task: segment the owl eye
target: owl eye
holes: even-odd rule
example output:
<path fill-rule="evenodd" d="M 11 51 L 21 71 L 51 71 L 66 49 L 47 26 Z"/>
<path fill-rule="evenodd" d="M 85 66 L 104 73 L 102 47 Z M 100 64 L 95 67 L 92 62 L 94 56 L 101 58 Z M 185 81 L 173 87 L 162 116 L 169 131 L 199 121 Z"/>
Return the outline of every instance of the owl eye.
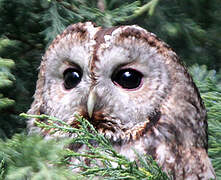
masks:
<path fill-rule="evenodd" d="M 139 72 L 133 69 L 122 69 L 112 76 L 112 78 L 111 78 L 114 83 L 121 86 L 122 88 L 127 89 L 134 89 L 140 86 L 142 79 L 143 75 Z"/>
<path fill-rule="evenodd" d="M 82 76 L 82 73 L 78 70 L 71 68 L 67 69 L 66 69 L 63 74 L 64 84 L 65 89 L 71 89 L 77 86 L 81 80 Z"/>

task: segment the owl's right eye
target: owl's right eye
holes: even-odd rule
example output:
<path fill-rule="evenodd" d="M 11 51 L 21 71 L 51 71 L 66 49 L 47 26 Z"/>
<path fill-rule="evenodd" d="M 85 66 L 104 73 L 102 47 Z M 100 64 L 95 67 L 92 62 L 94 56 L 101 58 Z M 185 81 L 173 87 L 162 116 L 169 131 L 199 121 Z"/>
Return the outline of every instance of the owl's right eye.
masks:
<path fill-rule="evenodd" d="M 82 76 L 82 72 L 78 70 L 73 68 L 68 68 L 70 69 L 66 69 L 63 74 L 64 84 L 65 89 L 71 89 L 75 87 L 80 83 Z"/>

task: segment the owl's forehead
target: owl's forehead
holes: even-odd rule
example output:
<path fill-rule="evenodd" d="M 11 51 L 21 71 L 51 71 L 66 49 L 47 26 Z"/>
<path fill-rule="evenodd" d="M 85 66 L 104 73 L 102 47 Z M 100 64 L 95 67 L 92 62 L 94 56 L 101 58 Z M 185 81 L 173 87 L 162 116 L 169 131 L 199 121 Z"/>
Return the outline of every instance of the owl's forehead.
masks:
<path fill-rule="evenodd" d="M 174 55 L 168 45 L 158 39 L 155 35 L 136 25 L 105 28 L 95 26 L 92 22 L 87 22 L 85 23 L 79 23 L 71 25 L 65 29 L 63 33 L 57 36 L 47 50 L 43 59 L 47 61 L 47 64 L 55 66 L 60 66 L 63 61 L 68 61 L 77 65 L 84 69 L 87 67 L 91 72 L 98 66 L 100 62 L 105 63 L 106 60 L 108 64 L 114 58 L 118 64 L 123 64 L 130 63 L 140 54 L 144 54 L 143 52 L 145 51 L 147 55 L 156 54 L 166 57 L 171 53 Z M 102 59 L 101 57 L 107 57 Z"/>

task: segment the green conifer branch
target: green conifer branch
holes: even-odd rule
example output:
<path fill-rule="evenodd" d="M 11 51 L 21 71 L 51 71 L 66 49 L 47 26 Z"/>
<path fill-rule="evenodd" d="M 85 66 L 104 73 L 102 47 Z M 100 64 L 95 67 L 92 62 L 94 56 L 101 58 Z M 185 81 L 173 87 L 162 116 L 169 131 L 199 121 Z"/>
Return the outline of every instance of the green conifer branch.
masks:
<path fill-rule="evenodd" d="M 130 21 L 138 17 L 147 12 L 148 12 L 148 15 L 151 16 L 152 16 L 159 1 L 160 0 L 152 0 L 150 1 L 144 5 L 140 7 L 137 8 L 132 15 L 129 16 L 122 20 L 125 21 Z"/>
<path fill-rule="evenodd" d="M 7 88 L 13 85 L 13 83 L 15 80 L 14 74 L 13 76 L 11 73 L 11 69 L 15 67 L 15 64 L 13 60 L 9 59 L 0 58 L 0 110 L 3 109 L 10 107 L 10 106 L 14 105 L 15 101 L 9 98 L 3 96 L 3 93 L 1 93 L 1 89 Z"/>
<path fill-rule="evenodd" d="M 26 118 L 47 119 L 47 123 L 43 122 L 36 121 L 36 124 L 40 127 L 47 130 L 52 129 L 54 130 L 51 133 L 57 132 L 75 134 L 76 136 L 71 140 L 70 144 L 82 144 L 86 145 L 89 149 L 82 152 L 75 152 L 69 149 L 64 149 L 63 154 L 66 158 L 66 160 L 72 169 L 79 168 L 84 169 L 80 174 L 84 176 L 94 177 L 95 176 L 102 176 L 108 179 L 112 178 L 115 179 L 125 179 L 123 178 L 140 179 L 144 178 L 147 179 L 169 179 L 165 173 L 161 169 L 152 158 L 148 157 L 143 158 L 142 156 L 137 154 L 138 158 L 141 162 L 141 166 L 137 166 L 137 162 L 129 160 L 125 157 L 116 152 L 109 141 L 102 135 L 98 133 L 90 123 L 85 119 L 79 116 L 76 116 L 77 121 L 80 123 L 78 128 L 74 128 L 62 121 L 56 118 L 45 115 L 29 115 L 22 113 L 21 116 Z M 88 165 L 83 161 L 79 164 L 75 164 L 67 160 L 69 158 L 85 158 L 90 161 L 90 165 Z M 95 142 L 96 146 L 91 144 L 92 141 Z M 112 165 L 115 164 L 115 166 Z"/>

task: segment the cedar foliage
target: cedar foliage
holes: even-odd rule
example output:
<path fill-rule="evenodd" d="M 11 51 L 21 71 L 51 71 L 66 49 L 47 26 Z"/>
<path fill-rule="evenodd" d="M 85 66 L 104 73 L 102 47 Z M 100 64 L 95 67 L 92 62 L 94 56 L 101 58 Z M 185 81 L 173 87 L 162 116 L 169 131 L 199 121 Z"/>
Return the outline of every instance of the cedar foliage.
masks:
<path fill-rule="evenodd" d="M 17 117 L 19 113 L 27 111 L 31 103 L 37 77 L 37 69 L 39 66 L 41 58 L 47 46 L 57 34 L 64 30 L 67 25 L 78 22 L 92 21 L 99 25 L 107 27 L 115 25 L 133 24 L 137 24 L 156 34 L 162 39 L 172 46 L 180 57 L 187 65 L 198 64 L 205 64 L 211 69 L 219 70 L 221 65 L 221 50 L 221 39 L 219 35 L 221 24 L 221 17 L 217 15 L 221 12 L 221 7 L 216 5 L 220 0 L 212 0 L 178 1 L 146 0 L 134 1 L 128 0 L 124 1 L 108 0 L 99 0 L 95 1 L 83 0 L 79 1 L 71 0 L 0 0 L 0 31 L 0 56 L 4 59 L 12 59 L 15 63 L 15 67 L 12 72 L 16 80 L 13 87 L 9 91 L 5 90 L 4 96 L 15 101 L 15 105 L 6 110 L 4 109 L 0 118 L 1 126 L 1 131 L 0 136 L 12 137 L 13 133 L 20 132 L 25 126 L 25 120 Z"/>
<path fill-rule="evenodd" d="M 83 0 L 0 0 L 0 104 L 0 138 L 4 139 L 11 138 L 13 134 L 22 132 L 25 128 L 26 122 L 25 118 L 19 117 L 18 114 L 22 112 L 26 112 L 30 106 L 35 88 L 35 84 L 37 77 L 37 69 L 39 66 L 41 58 L 46 48 L 58 33 L 62 32 L 67 25 L 79 22 L 92 21 L 99 25 L 107 27 L 117 25 L 132 24 L 136 24 L 154 33 L 160 38 L 169 44 L 178 54 L 188 67 L 189 65 L 195 81 L 200 90 L 208 111 L 209 133 L 209 154 L 212 159 L 218 178 L 221 178 L 221 128 L 221 116 L 220 112 L 221 106 L 220 92 L 221 82 L 221 50 L 221 39 L 220 35 L 221 29 L 221 8 L 219 0 L 197 0 L 193 1 L 159 0 L 140 0 L 136 1 L 128 0 L 123 1 L 111 0 L 97 0 L 95 1 Z M 42 140 L 21 135 L 16 135 L 10 140 L 0 142 L 2 147 L 7 147 L 13 150 L 12 153 L 22 153 L 8 144 L 23 141 L 30 145 L 37 143 Z M 4 158 L 3 159 L 0 166 L 8 172 L 11 171 L 6 166 L 10 167 Z M 48 167 L 47 163 L 41 167 L 49 171 L 54 170 Z M 64 171 L 63 177 L 69 179 Z M 39 156 L 33 157 L 33 162 Z M 192 66 L 193 64 L 206 65 L 202 66 L 196 65 Z M 20 145 L 25 148 L 25 143 Z M 48 160 L 45 154 L 45 162 Z M 62 171 L 62 168 L 55 171 Z M 42 149 L 47 146 L 42 145 Z"/>
<path fill-rule="evenodd" d="M 15 103 L 15 101 L 9 98 L 4 96 L 5 92 L 6 91 L 12 86 L 15 79 L 14 75 L 11 73 L 11 69 L 14 68 L 15 65 L 13 60 L 9 59 L 6 59 L 0 58 L 0 112 L 3 111 L 8 108 L 12 107 Z M 0 121 L 0 127 L 1 127 L 6 128 L 10 126 L 10 125 L 11 124 Z M 2 138 L 7 136 L 5 132 L 0 128 L 0 137 Z M 4 116 L 4 114 L 1 115 Z M 10 133 L 9 131 L 8 133 Z M 6 118 L 7 120 L 7 117 Z"/>
<path fill-rule="evenodd" d="M 88 178 L 92 179 L 96 177 L 102 177 L 102 179 L 139 179 L 158 180 L 156 179 L 166 180 L 170 179 L 165 174 L 152 158 L 139 155 L 137 155 L 139 159 L 139 167 L 135 161 L 131 161 L 116 152 L 109 141 L 102 135 L 98 133 L 88 121 L 80 117 L 76 117 L 80 123 L 80 128 L 74 128 L 58 119 L 44 115 L 33 115 L 21 114 L 25 117 L 32 117 L 42 119 L 48 119 L 49 125 L 42 122 L 36 122 L 38 126 L 46 130 L 53 129 L 52 134 L 56 132 L 65 133 L 67 134 L 72 133 L 76 134 L 76 137 L 71 139 L 61 138 L 57 143 L 55 139 L 46 141 L 37 136 L 32 136 L 16 135 L 5 143 L 0 141 L 0 147 L 6 146 L 0 155 L 0 159 L 7 167 L 2 166 L 2 178 L 9 179 L 40 179 L 48 177 L 58 177 L 66 179 L 73 178 L 83 179 Z M 88 149 L 80 153 L 75 152 L 63 147 L 69 144 L 77 144 L 87 145 Z M 81 161 L 80 158 L 88 158 L 86 159 L 91 162 L 89 166 L 85 161 Z M 74 163 L 69 159 L 79 159 L 79 163 Z M 73 173 L 72 171 L 80 168 L 84 170 L 82 171 Z M 96 142 L 97 146 L 95 147 L 90 144 Z M 59 174 L 63 169 L 64 173 L 63 174 Z M 15 151 L 11 151 L 12 148 Z"/>

